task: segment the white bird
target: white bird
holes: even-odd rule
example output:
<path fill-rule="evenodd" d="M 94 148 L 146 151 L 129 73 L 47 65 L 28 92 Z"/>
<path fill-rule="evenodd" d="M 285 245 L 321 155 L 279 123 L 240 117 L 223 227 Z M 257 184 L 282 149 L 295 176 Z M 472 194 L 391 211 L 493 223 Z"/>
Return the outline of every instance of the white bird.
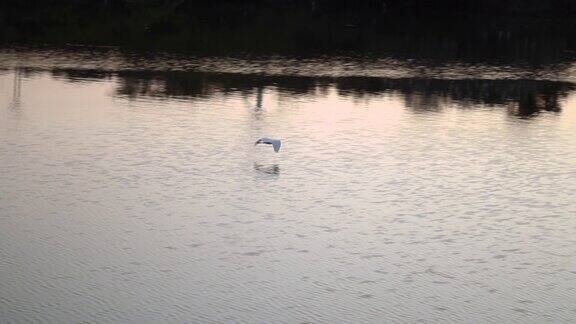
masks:
<path fill-rule="evenodd" d="M 258 145 L 259 144 L 269 144 L 273 146 L 275 152 L 277 153 L 279 150 L 281 146 L 281 141 L 277 139 L 269 138 L 261 138 L 255 142 L 254 146 Z"/>

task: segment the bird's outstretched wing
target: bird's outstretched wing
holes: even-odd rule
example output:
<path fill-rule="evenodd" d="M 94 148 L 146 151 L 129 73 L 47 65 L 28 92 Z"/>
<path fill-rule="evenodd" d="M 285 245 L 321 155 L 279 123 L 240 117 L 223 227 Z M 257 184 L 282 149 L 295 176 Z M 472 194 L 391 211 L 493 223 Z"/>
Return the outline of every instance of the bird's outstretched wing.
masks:
<path fill-rule="evenodd" d="M 273 141 L 272 142 L 273 148 L 276 153 L 280 151 L 279 150 L 281 146 L 281 141 L 279 140 L 275 140 Z"/>

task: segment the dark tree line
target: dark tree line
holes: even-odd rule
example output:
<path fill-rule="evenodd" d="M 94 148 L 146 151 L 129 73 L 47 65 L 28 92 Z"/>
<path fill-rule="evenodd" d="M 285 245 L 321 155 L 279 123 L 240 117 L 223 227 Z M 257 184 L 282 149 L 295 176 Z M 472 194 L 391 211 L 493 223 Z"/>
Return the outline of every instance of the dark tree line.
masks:
<path fill-rule="evenodd" d="M 421 38 L 438 38 L 443 41 L 450 37 L 474 43 L 505 38 L 540 37 L 548 40 L 550 35 L 560 38 L 567 48 L 574 48 L 576 16 L 576 1 L 569 0 L 337 0 L 2 0 L 0 4 L 0 43 L 24 42 L 43 43 L 76 43 L 156 48 L 234 50 L 257 50 L 263 48 L 281 51 L 292 49 L 297 51 L 324 48 L 328 50 L 353 49 L 378 49 L 379 43 L 395 43 L 401 37 L 416 45 Z"/>
<path fill-rule="evenodd" d="M 302 10 L 315 11 L 320 13 L 357 12 L 369 12 L 373 14 L 383 14 L 389 12 L 396 14 L 425 15 L 446 15 L 461 14 L 470 15 L 487 14 L 496 16 L 501 15 L 549 15 L 557 17 L 565 16 L 569 17 L 576 13 L 576 3 L 571 0 L 470 0 L 463 1 L 459 0 L 4 0 L 0 6 L 4 10 L 28 10 L 37 9 L 44 10 L 57 7 L 75 10 L 96 10 L 103 7 L 113 11 L 124 12 L 141 8 L 179 7 L 178 9 L 192 8 L 196 10 L 214 10 L 220 13 L 235 13 L 239 11 L 268 9 L 272 8 L 284 10 Z"/>

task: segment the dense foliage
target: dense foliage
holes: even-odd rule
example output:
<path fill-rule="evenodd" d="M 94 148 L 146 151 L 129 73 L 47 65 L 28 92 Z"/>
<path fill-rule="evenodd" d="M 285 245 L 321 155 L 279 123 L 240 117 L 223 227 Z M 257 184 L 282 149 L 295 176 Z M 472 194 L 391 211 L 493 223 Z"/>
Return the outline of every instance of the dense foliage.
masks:
<path fill-rule="evenodd" d="M 550 34 L 565 39 L 566 47 L 571 48 L 574 19 L 569 18 L 576 16 L 576 0 L 388 0 L 131 0 L 2 0 L 0 6 L 0 42 L 84 43 L 102 45 L 120 45 L 134 47 L 227 50 L 239 49 L 284 51 L 289 50 L 314 50 L 321 49 L 340 50 L 364 48 L 369 50 L 393 47 L 394 50 L 404 50 L 406 46 L 422 46 L 427 42 L 458 42 L 459 49 L 478 42 L 501 42 L 508 39 L 522 39 L 528 37 L 548 38 Z"/>

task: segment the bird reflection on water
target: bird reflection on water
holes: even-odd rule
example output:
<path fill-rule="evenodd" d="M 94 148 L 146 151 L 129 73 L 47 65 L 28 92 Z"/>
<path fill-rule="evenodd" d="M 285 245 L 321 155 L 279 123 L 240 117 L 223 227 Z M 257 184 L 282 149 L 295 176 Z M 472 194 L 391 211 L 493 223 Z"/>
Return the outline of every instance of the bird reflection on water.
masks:
<path fill-rule="evenodd" d="M 274 176 L 278 177 L 280 173 L 280 168 L 278 164 L 260 164 L 256 162 L 254 162 L 253 166 L 254 170 L 261 174 Z"/>

